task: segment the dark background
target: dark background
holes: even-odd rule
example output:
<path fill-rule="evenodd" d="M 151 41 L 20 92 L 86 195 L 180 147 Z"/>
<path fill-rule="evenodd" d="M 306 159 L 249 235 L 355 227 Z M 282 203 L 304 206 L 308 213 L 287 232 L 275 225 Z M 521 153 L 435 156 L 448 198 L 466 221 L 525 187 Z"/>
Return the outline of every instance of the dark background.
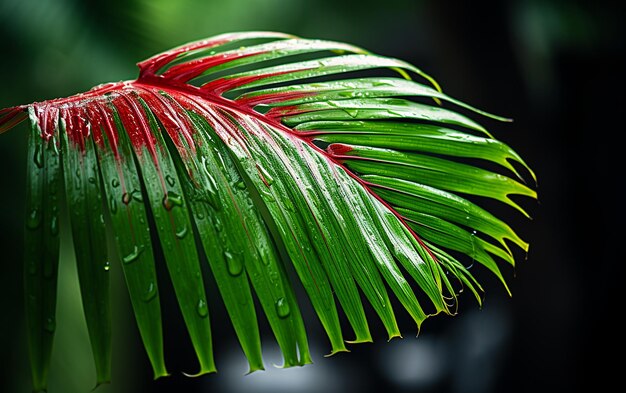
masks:
<path fill-rule="evenodd" d="M 623 243 L 623 163 L 624 63 L 619 60 L 624 51 L 624 14 L 608 2 L 538 1 L 454 2 L 396 0 L 374 1 L 237 0 L 215 1 L 116 0 L 97 3 L 66 0 L 0 0 L 0 108 L 72 94 L 101 83 L 136 78 L 135 62 L 176 45 L 227 31 L 254 30 L 283 31 L 310 38 L 324 38 L 353 43 L 377 53 L 408 60 L 436 78 L 449 95 L 491 112 L 515 118 L 515 123 L 482 122 L 500 139 L 514 147 L 539 176 L 539 202 L 522 201 L 533 217 L 532 222 L 514 213 L 508 219 L 531 246 L 527 259 L 522 253 L 515 271 L 504 270 L 514 296 L 510 298 L 484 269 L 477 274 L 486 284 L 486 302 L 480 310 L 469 294 L 462 295 L 460 316 L 428 319 L 416 340 L 412 323 L 400 319 L 405 338 L 387 343 L 381 326 L 371 321 L 375 344 L 352 346 L 352 352 L 324 358 L 330 348 L 316 319 L 308 316 L 314 365 L 280 371 L 270 365 L 281 361 L 271 338 L 264 342 L 267 371 L 245 376 L 246 364 L 218 300 L 214 300 L 212 316 L 219 374 L 192 379 L 181 376 L 181 371 L 194 372 L 195 362 L 173 304 L 164 301 L 167 360 L 172 376 L 154 382 L 130 313 L 119 269 L 113 268 L 115 319 L 113 383 L 95 392 L 219 392 L 341 392 L 345 391 L 428 392 L 579 392 L 585 383 L 598 392 L 620 380 L 622 327 L 615 317 L 622 313 Z M 0 138 L 0 352 L 4 366 L 0 368 L 0 392 L 30 392 L 30 384 L 22 308 L 21 263 L 27 128 L 23 125 Z M 96 379 L 81 311 L 68 229 L 63 234 L 57 331 L 49 392 L 89 392 Z"/>

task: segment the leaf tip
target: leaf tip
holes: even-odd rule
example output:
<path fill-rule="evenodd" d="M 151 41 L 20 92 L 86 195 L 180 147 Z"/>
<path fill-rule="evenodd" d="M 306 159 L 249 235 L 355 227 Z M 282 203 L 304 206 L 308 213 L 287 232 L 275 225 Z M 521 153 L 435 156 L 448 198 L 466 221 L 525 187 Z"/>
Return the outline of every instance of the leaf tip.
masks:
<path fill-rule="evenodd" d="M 387 342 L 389 342 L 394 339 L 397 338 L 403 339 L 403 337 L 400 332 L 395 332 L 391 334 L 390 334 L 388 338 Z"/>
<path fill-rule="evenodd" d="M 153 380 L 157 380 L 163 377 L 168 377 L 172 375 L 164 369 L 163 370 L 157 371 L 154 372 L 154 375 Z"/>
<path fill-rule="evenodd" d="M 99 380 L 97 381 L 95 386 L 91 389 L 91 392 L 93 392 L 103 385 L 108 385 L 111 383 L 110 378 L 106 378 L 108 379 Z"/>
<path fill-rule="evenodd" d="M 186 377 L 191 378 L 195 378 L 200 377 L 204 375 L 213 373 L 217 373 L 217 370 L 214 368 L 211 368 L 207 369 L 203 369 L 199 371 L 200 372 L 194 374 L 183 372 L 181 373 Z"/>
<path fill-rule="evenodd" d="M 260 371 L 265 371 L 265 367 L 263 365 L 253 366 L 251 365 L 248 371 L 248 372 L 245 373 L 245 375 L 249 375 L 255 372 Z"/>
<path fill-rule="evenodd" d="M 358 338 L 354 340 L 346 340 L 345 342 L 349 344 L 358 344 L 369 343 L 373 343 L 373 339 L 370 337 L 366 337 L 368 338 L 362 338 L 360 339 Z"/>
<path fill-rule="evenodd" d="M 329 354 L 324 355 L 324 357 L 331 357 L 339 353 L 345 352 L 349 352 L 351 351 L 344 347 L 340 347 L 342 348 L 333 349 Z"/>

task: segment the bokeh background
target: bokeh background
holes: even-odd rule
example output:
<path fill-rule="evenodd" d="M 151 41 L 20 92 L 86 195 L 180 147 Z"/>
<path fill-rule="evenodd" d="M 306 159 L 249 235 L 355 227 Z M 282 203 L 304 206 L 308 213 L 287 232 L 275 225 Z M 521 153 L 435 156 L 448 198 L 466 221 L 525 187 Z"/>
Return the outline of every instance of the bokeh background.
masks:
<path fill-rule="evenodd" d="M 218 373 L 194 379 L 181 375 L 197 367 L 172 299 L 164 299 L 166 350 L 171 376 L 154 382 L 133 320 L 119 268 L 113 268 L 114 338 L 113 384 L 100 387 L 94 392 L 375 392 L 573 392 L 588 384 L 597 392 L 619 380 L 623 326 L 612 317 L 622 312 L 624 218 L 623 165 L 624 62 L 624 14 L 610 2 L 540 1 L 456 2 L 404 0 L 238 0 L 204 1 L 130 0 L 89 1 L 67 0 L 0 0 L 0 107 L 71 95 L 100 83 L 136 78 L 135 62 L 179 44 L 225 32 L 245 30 L 277 30 L 312 38 L 322 38 L 350 42 L 377 53 L 408 60 L 436 78 L 447 94 L 494 113 L 515 118 L 514 124 L 483 122 L 499 138 L 515 148 L 539 176 L 539 203 L 523 201 L 533 217 L 532 222 L 512 213 L 510 221 L 532 245 L 528 256 L 520 255 L 517 269 L 504 271 L 514 294 L 511 299 L 485 270 L 477 273 L 486 283 L 486 300 L 481 310 L 468 293 L 461 297 L 461 315 L 429 319 L 416 339 L 413 323 L 400 319 L 405 338 L 386 342 L 382 327 L 372 318 L 375 343 L 353 346 L 351 352 L 325 359 L 329 347 L 315 318 L 308 316 L 314 365 L 283 370 L 271 366 L 282 362 L 269 334 L 264 342 L 267 370 L 245 376 L 246 364 L 216 295 L 211 303 Z M 21 267 L 26 149 L 26 125 L 0 137 L 0 358 L 0 391 L 20 393 L 31 390 L 24 330 Z M 50 380 L 50 393 L 87 393 L 94 387 L 95 377 L 80 301 L 68 228 L 63 232 L 57 329 Z"/>

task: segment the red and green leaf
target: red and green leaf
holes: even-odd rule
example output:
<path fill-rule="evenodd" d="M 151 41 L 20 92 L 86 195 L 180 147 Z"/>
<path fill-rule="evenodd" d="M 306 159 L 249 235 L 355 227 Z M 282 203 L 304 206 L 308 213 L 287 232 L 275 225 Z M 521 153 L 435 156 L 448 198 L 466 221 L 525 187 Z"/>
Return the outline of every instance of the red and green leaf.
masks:
<path fill-rule="evenodd" d="M 461 283 L 481 301 L 481 286 L 465 265 L 475 261 L 491 271 L 506 285 L 498 263 L 515 264 L 509 242 L 526 251 L 528 246 L 505 222 L 478 205 L 482 198 L 490 198 L 527 214 L 512 195 L 536 198 L 535 190 L 524 184 L 523 175 L 535 176 L 518 154 L 461 111 L 507 122 L 445 95 L 431 77 L 407 62 L 375 55 L 349 44 L 304 39 L 273 32 L 229 33 L 178 47 L 139 63 L 140 73 L 137 80 L 102 85 L 76 96 L 0 110 L 0 133 L 9 130 L 30 115 L 32 126 L 31 147 L 28 242 L 25 273 L 33 376 L 37 388 L 45 388 L 52 334 L 42 332 L 48 320 L 54 321 L 55 281 L 42 279 L 40 269 L 56 269 L 58 242 L 44 226 L 56 225 L 57 197 L 51 190 L 63 175 L 70 212 L 84 305 L 100 383 L 109 379 L 110 355 L 106 236 L 103 214 L 108 213 L 141 336 L 156 377 L 167 375 L 163 354 L 160 307 L 150 231 L 155 230 L 199 364 L 199 374 L 215 371 L 205 288 L 198 252 L 204 252 L 251 370 L 263 369 L 258 323 L 253 296 L 257 298 L 284 355 L 285 367 L 311 363 L 304 322 L 286 264 L 291 263 L 329 337 L 332 353 L 347 350 L 338 317 L 343 312 L 352 330 L 350 342 L 372 341 L 363 301 L 370 303 L 390 337 L 401 335 L 390 297 L 395 297 L 419 327 L 427 316 L 442 312 L 452 314 Z M 155 228 L 147 225 L 149 211 L 154 218 Z M 416 78 L 432 84 L 433 88 L 411 79 Z"/>

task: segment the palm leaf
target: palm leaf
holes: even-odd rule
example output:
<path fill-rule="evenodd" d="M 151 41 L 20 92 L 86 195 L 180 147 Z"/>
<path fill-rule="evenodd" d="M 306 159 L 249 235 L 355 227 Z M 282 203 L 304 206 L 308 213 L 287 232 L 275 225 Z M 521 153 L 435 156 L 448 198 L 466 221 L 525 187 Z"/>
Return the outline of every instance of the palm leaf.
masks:
<path fill-rule="evenodd" d="M 494 138 L 484 127 L 457 111 L 443 108 L 442 103 L 502 121 L 443 94 L 432 78 L 406 62 L 376 55 L 344 43 L 303 39 L 273 31 L 226 34 L 178 47 L 139 63 L 140 74 L 137 80 L 106 84 L 74 96 L 0 110 L 0 133 L 29 118 L 31 123 L 26 235 L 25 290 L 32 370 L 35 389 L 45 389 L 54 330 L 59 198 L 63 182 L 71 221 L 84 307 L 99 383 L 110 380 L 109 257 L 105 246 L 106 222 L 111 224 L 135 315 L 156 378 L 167 374 L 163 352 L 160 303 L 153 248 L 158 238 L 199 366 L 198 375 L 215 371 L 208 309 L 199 253 L 204 252 L 251 370 L 262 369 L 261 342 L 253 297 L 257 298 L 281 349 L 286 367 L 311 363 L 306 332 L 287 263 L 292 266 L 328 336 L 331 353 L 346 351 L 345 342 L 372 341 L 363 301 L 375 310 L 390 338 L 400 335 L 390 297 L 395 297 L 419 327 L 427 317 L 441 312 L 453 315 L 459 289 L 468 288 L 480 302 L 482 288 L 465 265 L 470 260 L 483 265 L 505 283 L 499 263 L 515 264 L 511 243 L 526 251 L 528 246 L 509 225 L 477 204 L 484 198 L 494 199 L 526 214 L 510 195 L 536 197 L 535 191 L 524 184 L 520 169 L 534 178 L 533 172 L 510 147 Z M 340 312 L 346 316 L 351 332 L 340 329 Z M 150 214 L 156 225 L 147 225 Z"/>

